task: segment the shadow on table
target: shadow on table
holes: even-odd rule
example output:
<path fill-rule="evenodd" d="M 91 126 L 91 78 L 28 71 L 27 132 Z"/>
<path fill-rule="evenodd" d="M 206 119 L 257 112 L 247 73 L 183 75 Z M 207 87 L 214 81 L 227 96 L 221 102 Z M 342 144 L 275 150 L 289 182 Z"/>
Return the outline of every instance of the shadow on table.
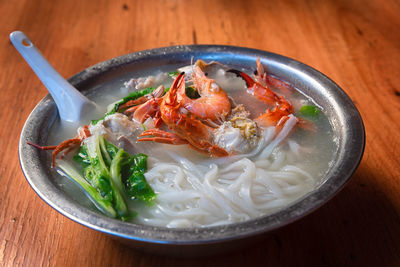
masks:
<path fill-rule="evenodd" d="M 123 254 L 131 254 L 133 262 L 137 262 L 139 257 L 146 262 L 150 261 L 153 266 L 227 266 L 236 266 L 248 264 L 292 265 L 312 265 L 335 266 L 352 264 L 374 266 L 387 266 L 399 261 L 400 249 L 400 224 L 399 215 L 379 184 L 379 179 L 385 179 L 375 170 L 368 169 L 365 165 L 361 165 L 347 186 L 334 198 L 318 210 L 297 222 L 265 235 L 263 240 L 244 249 L 221 255 L 206 258 L 184 259 L 172 258 L 140 253 L 132 253 L 131 248 L 121 247 Z"/>

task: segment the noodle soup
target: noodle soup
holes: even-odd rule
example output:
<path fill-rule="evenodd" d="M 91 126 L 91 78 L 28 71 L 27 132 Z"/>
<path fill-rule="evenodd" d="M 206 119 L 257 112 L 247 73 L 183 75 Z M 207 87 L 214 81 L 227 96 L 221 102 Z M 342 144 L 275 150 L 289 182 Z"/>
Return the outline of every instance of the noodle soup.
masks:
<path fill-rule="evenodd" d="M 282 125 L 257 126 L 256 141 L 242 149 L 243 146 L 237 146 L 225 157 L 211 157 L 192 149 L 189 144 L 174 145 L 150 141 L 137 142 L 138 136 L 144 131 L 154 128 L 154 119 L 148 119 L 143 123 L 135 122 L 128 116 L 118 113 L 109 116 L 95 125 L 89 126 L 92 136 L 103 135 L 110 143 L 123 148 L 130 153 L 143 153 L 147 155 L 147 170 L 144 174 L 146 181 L 156 194 L 151 206 L 142 201 L 125 199 L 129 210 L 135 211 L 136 215 L 129 220 L 135 223 L 175 228 L 180 227 L 204 227 L 241 222 L 276 212 L 306 195 L 320 184 L 337 150 L 337 145 L 332 133 L 332 128 L 320 107 L 309 98 L 289 85 L 280 84 L 282 88 L 271 88 L 279 95 L 283 95 L 293 107 L 293 113 L 289 114 Z M 247 119 L 253 121 L 272 106 L 251 95 L 244 80 L 232 73 L 227 72 L 226 67 L 215 64 L 204 67 L 207 77 L 213 79 L 226 93 L 233 108 L 243 105 L 249 115 Z M 158 72 L 132 82 L 127 79 L 124 86 L 112 84 L 96 90 L 96 94 L 90 97 L 103 109 L 98 115 L 99 119 L 106 111 L 106 107 L 133 91 L 152 86 L 156 87 L 161 84 L 168 88 L 174 80 L 164 72 Z M 217 125 L 206 126 L 213 128 L 213 145 L 221 146 L 228 151 L 236 140 L 231 142 L 224 139 L 230 132 L 221 129 L 221 125 L 231 117 L 216 120 Z M 77 126 L 55 123 L 49 139 L 49 143 L 57 143 L 73 136 Z M 304 115 L 300 111 L 304 107 L 313 107 L 319 112 Z M 299 119 L 311 122 L 314 129 L 302 128 L 299 124 Z M 60 165 L 71 161 L 71 154 L 64 160 L 58 160 Z M 65 179 L 59 177 L 59 184 L 65 183 Z M 190 76 L 188 72 L 185 78 L 190 84 Z M 79 169 L 78 165 L 71 163 L 73 167 Z M 169 128 L 161 125 L 161 129 L 165 130 Z M 84 205 L 91 205 L 86 199 Z M 240 147 L 241 153 L 234 151 Z M 85 198 L 75 197 L 81 201 Z"/>

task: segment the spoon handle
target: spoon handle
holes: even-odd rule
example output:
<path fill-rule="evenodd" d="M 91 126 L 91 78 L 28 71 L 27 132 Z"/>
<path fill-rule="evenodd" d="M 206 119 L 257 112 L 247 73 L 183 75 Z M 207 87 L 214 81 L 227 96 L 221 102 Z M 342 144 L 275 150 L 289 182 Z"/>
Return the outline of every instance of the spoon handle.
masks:
<path fill-rule="evenodd" d="M 27 36 L 23 32 L 15 31 L 10 34 L 10 40 L 18 51 L 33 70 L 48 90 L 56 103 L 61 119 L 65 121 L 74 122 L 78 122 L 86 112 L 90 112 L 95 108 L 95 104 L 88 99 L 60 75 L 50 64 Z"/>

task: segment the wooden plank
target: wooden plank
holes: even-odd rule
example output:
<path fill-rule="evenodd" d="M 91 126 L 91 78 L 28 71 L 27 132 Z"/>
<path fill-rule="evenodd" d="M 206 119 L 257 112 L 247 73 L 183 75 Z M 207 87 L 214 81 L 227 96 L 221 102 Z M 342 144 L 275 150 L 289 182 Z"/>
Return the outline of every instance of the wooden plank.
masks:
<path fill-rule="evenodd" d="M 0 64 L 1 120 L 0 137 L 0 266 L 110 266 L 126 265 L 149 266 L 207 266 L 230 265 L 234 266 L 255 264 L 268 265 L 333 265 L 392 266 L 400 264 L 400 167 L 400 124 L 400 2 L 395 0 L 379 1 L 334 0 L 266 1 L 193 1 L 119 1 L 88 1 L 70 0 L 66 1 L 23 0 L 0 2 Z M 176 259 L 141 253 L 131 249 L 101 234 L 71 221 L 47 206 L 33 191 L 24 178 L 18 162 L 18 136 L 25 120 L 38 101 L 48 93 L 8 40 L 8 34 L 17 29 L 25 31 L 59 72 L 68 77 L 95 63 L 117 56 L 146 49 L 179 44 L 224 44 L 262 49 L 294 58 L 320 70 L 338 83 L 355 102 L 363 117 L 367 133 L 367 144 L 363 161 L 350 182 L 334 199 L 314 213 L 299 221 L 276 231 L 259 243 L 237 252 L 203 259 Z"/>

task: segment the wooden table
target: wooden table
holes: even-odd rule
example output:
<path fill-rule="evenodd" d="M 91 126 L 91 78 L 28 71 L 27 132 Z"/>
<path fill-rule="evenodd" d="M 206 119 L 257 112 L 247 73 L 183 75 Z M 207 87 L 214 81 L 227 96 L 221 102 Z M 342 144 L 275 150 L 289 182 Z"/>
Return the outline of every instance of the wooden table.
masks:
<path fill-rule="evenodd" d="M 156 1 L 69 1 L 22 0 L 0 2 L 0 83 L 1 87 L 0 130 L 0 266 L 86 266 L 128 266 L 248 266 L 275 265 L 300 266 L 304 265 L 331 266 L 355 265 L 364 266 L 389 266 L 400 265 L 400 122 L 400 2 L 395 0 L 379 1 L 334 0 L 266 1 L 176 1 L 172 0 Z M 8 34 L 15 30 L 24 31 L 36 44 L 47 58 L 64 77 L 68 77 L 93 64 L 117 56 L 146 49 L 179 44 L 225 44 L 266 50 L 293 58 L 320 70 L 339 84 L 353 100 L 361 113 L 366 127 L 367 141 L 364 157 L 356 172 L 344 189 L 327 204 L 304 219 L 276 231 L 259 243 L 237 252 L 203 259 L 177 259 L 145 254 L 131 249 L 97 232 L 82 226 L 59 214 L 42 201 L 28 185 L 19 166 L 17 150 L 19 133 L 30 112 L 47 91 L 9 42 Z"/>

